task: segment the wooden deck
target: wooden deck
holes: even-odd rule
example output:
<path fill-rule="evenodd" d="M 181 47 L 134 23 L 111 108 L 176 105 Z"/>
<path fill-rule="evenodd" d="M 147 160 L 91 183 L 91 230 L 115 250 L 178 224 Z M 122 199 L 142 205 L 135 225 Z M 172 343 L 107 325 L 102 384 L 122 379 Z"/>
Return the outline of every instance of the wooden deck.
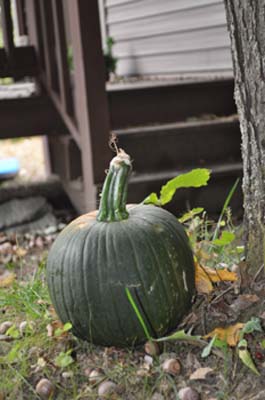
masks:
<path fill-rule="evenodd" d="M 211 211 L 218 212 L 236 177 L 241 175 L 240 134 L 233 97 L 233 79 L 227 76 L 214 78 L 159 80 L 105 85 L 105 69 L 100 38 L 98 4 L 84 0 L 17 0 L 21 31 L 29 34 L 29 46 L 16 48 L 12 40 L 12 21 L 10 17 L 10 0 L 0 0 L 4 10 L 2 23 L 4 27 L 5 48 L 0 51 L 0 76 L 11 76 L 16 80 L 27 75 L 36 82 L 38 90 L 33 96 L 14 99 L 0 98 L 0 138 L 27 136 L 41 134 L 46 136 L 50 172 L 58 174 L 70 199 L 80 212 L 88 211 L 96 207 L 101 186 L 112 154 L 108 142 L 112 131 L 118 136 L 118 145 L 130 153 L 134 161 L 135 170 L 130 187 L 129 201 L 140 201 L 152 191 L 157 191 L 164 182 L 178 172 L 199 166 L 210 167 L 213 171 L 212 186 L 199 192 L 187 191 L 176 200 L 181 207 L 195 204 L 198 199 L 202 199 Z M 69 66 L 67 56 L 69 45 L 73 53 L 73 71 Z M 241 201 L 238 193 L 234 206 L 239 207 Z"/>

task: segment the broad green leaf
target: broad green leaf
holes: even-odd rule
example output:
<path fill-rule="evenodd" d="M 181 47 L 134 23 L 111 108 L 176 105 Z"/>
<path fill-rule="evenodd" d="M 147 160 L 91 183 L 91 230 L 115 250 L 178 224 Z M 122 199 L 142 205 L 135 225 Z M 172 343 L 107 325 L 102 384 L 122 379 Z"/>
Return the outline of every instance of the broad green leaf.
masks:
<path fill-rule="evenodd" d="M 204 208 L 198 207 L 199 208 L 194 208 L 186 213 L 180 218 L 179 219 L 180 222 L 183 223 L 191 219 L 195 216 L 203 212 L 204 210 Z"/>
<path fill-rule="evenodd" d="M 66 332 L 72 329 L 72 324 L 70 322 L 66 322 L 68 323 L 65 323 L 63 327 L 63 331 Z"/>
<path fill-rule="evenodd" d="M 215 343 L 216 338 L 217 336 L 215 335 L 203 350 L 201 356 L 203 358 L 207 358 L 210 354 L 213 347 Z"/>
<path fill-rule="evenodd" d="M 220 238 L 218 239 L 213 240 L 212 244 L 219 246 L 225 246 L 230 244 L 234 241 L 235 237 L 235 234 L 232 232 L 227 231 L 223 231 Z"/>
<path fill-rule="evenodd" d="M 70 356 L 69 352 L 60 352 L 60 353 L 55 359 L 55 365 L 61 368 L 64 368 L 70 365 L 74 362 L 74 359 Z"/>
<path fill-rule="evenodd" d="M 238 353 L 239 357 L 244 364 L 245 365 L 253 372 L 258 375 L 260 375 L 260 374 L 255 365 L 247 348 L 247 341 L 244 339 L 238 343 Z"/>
<path fill-rule="evenodd" d="M 161 205 L 160 200 L 158 198 L 157 194 L 153 192 L 154 193 L 152 193 L 145 199 L 144 199 L 143 203 L 146 204 L 151 204 L 159 206 Z"/>
<path fill-rule="evenodd" d="M 253 331 L 261 332 L 263 331 L 260 323 L 260 319 L 255 317 L 253 317 L 247 322 L 246 322 L 242 330 L 242 334 L 247 334 L 255 332 Z"/>
<path fill-rule="evenodd" d="M 68 332 L 72 328 L 72 324 L 69 322 L 68 322 L 64 324 L 62 328 L 60 327 L 55 330 L 54 335 L 56 336 L 60 336 L 64 333 Z"/>
<path fill-rule="evenodd" d="M 160 339 L 152 339 L 157 342 L 158 342 L 174 340 L 187 341 L 194 342 L 202 340 L 200 336 L 195 336 L 185 333 L 185 331 L 183 330 L 179 330 L 181 331 L 178 331 L 169 336 L 158 338 Z"/>
<path fill-rule="evenodd" d="M 194 187 L 196 188 L 207 185 L 207 183 L 210 177 L 210 171 L 207 169 L 195 169 L 187 173 L 179 175 L 166 183 L 162 188 L 160 194 L 160 199 L 161 205 L 164 205 L 171 201 L 177 189 Z"/>
<path fill-rule="evenodd" d="M 13 325 L 6 331 L 6 335 L 10 336 L 15 339 L 19 338 L 20 336 L 20 334 L 19 329 L 15 326 L 17 325 Z"/>

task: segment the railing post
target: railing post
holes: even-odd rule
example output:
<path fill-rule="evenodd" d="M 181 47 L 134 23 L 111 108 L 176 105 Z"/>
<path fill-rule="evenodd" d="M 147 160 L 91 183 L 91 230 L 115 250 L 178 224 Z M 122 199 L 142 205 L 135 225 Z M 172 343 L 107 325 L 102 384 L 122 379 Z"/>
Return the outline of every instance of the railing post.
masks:
<path fill-rule="evenodd" d="M 1 10 L 1 22 L 3 34 L 4 47 L 8 58 L 8 63 L 10 67 L 11 71 L 14 67 L 14 49 L 13 28 L 13 24 L 11 12 L 11 5 L 10 0 L 0 0 Z"/>
<path fill-rule="evenodd" d="M 109 115 L 106 90 L 105 85 L 105 73 L 100 31 L 99 13 L 97 1 L 78 0 L 68 0 L 69 21 L 70 25 L 74 64 L 74 85 L 76 104 L 77 123 L 80 136 L 83 175 L 85 196 L 88 208 L 91 208 L 92 199 L 96 198 L 95 191 L 91 191 L 97 183 L 102 182 L 104 175 L 104 171 L 108 164 L 110 156 L 110 151 L 108 146 L 109 134 Z"/>
<path fill-rule="evenodd" d="M 16 7 L 17 13 L 18 29 L 19 35 L 23 36 L 28 34 L 27 29 L 26 19 L 25 12 L 25 0 L 15 0 Z"/>
<path fill-rule="evenodd" d="M 70 115 L 73 115 L 73 108 L 71 88 L 70 81 L 70 67 L 68 66 L 67 53 L 67 45 L 65 28 L 64 13 L 62 0 L 52 0 L 52 6 L 55 24 L 54 25 L 55 38 L 56 46 L 56 53 L 57 57 L 59 81 L 60 97 L 64 111 Z"/>

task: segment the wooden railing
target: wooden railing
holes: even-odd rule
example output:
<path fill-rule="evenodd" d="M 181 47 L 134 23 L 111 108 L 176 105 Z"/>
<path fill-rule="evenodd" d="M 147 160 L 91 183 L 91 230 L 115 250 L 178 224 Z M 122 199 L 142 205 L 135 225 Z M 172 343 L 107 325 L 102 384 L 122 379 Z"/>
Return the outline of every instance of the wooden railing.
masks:
<path fill-rule="evenodd" d="M 67 191 L 75 204 L 82 211 L 95 207 L 96 197 L 96 185 L 102 182 L 105 170 L 109 162 L 110 152 L 108 145 L 109 135 L 109 116 L 105 83 L 105 70 L 102 50 L 98 7 L 97 1 L 79 0 L 16 0 L 19 33 L 28 35 L 29 42 L 28 46 L 16 48 L 13 37 L 13 27 L 10 0 L 0 0 L 1 7 L 4 48 L 0 50 L 0 76 L 11 76 L 17 79 L 26 76 L 34 76 L 40 88 L 40 95 L 48 97 L 53 104 L 64 126 L 64 137 L 60 136 L 57 128 L 58 124 L 54 125 L 54 130 L 47 139 L 47 151 L 51 172 L 59 173 Z M 73 59 L 73 69 L 69 64 L 68 53 L 71 48 Z M 72 181 L 78 180 L 78 191 Z M 47 132 L 35 132 L 44 134 Z"/>

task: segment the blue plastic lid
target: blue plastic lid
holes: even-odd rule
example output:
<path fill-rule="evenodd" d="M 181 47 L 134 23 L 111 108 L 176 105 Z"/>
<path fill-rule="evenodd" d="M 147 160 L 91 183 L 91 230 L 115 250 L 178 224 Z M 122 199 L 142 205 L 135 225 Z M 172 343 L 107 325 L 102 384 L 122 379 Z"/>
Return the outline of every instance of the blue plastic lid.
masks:
<path fill-rule="evenodd" d="M 16 175 L 19 171 L 20 167 L 19 162 L 16 158 L 9 158 L 0 160 L 0 179 L 3 178 L 12 177 Z"/>

